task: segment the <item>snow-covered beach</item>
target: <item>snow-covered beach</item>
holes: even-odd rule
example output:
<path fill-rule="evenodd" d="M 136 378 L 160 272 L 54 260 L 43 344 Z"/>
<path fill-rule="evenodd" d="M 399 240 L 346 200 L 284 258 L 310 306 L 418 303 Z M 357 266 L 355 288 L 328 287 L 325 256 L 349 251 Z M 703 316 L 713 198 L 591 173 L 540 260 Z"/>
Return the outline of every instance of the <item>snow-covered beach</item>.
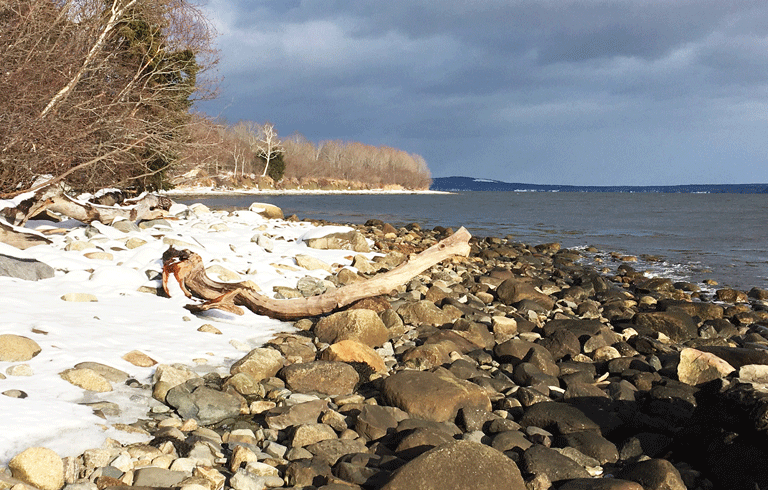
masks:
<path fill-rule="evenodd" d="M 329 272 L 302 268 L 296 264 L 296 255 L 312 256 L 337 269 L 350 264 L 354 252 L 347 250 L 320 250 L 307 247 L 303 239 L 351 229 L 336 227 L 315 227 L 308 223 L 263 218 L 258 205 L 238 212 L 211 212 L 203 206 L 173 205 L 168 218 L 149 227 L 126 232 L 96 222 L 89 226 L 73 220 L 58 223 L 33 220 L 26 227 L 46 234 L 53 244 L 36 246 L 23 251 L 0 243 L 0 255 L 36 259 L 56 269 L 54 277 L 36 282 L 0 276 L 2 315 L 0 334 L 14 334 L 35 340 L 42 352 L 26 362 L 0 362 L 0 391 L 14 396 L 0 396 L 0 466 L 27 447 L 42 446 L 55 450 L 60 456 L 75 456 L 90 448 L 100 447 L 107 437 L 126 443 L 146 438 L 119 425 L 133 423 L 158 403 L 151 398 L 151 389 L 129 387 L 125 382 L 111 382 L 112 391 L 101 393 L 85 390 L 61 378 L 61 373 L 83 362 L 95 362 L 124 372 L 139 384 L 150 385 L 155 366 L 139 367 L 122 358 L 137 350 L 160 364 L 185 364 L 201 374 L 213 371 L 227 374 L 229 365 L 253 348 L 261 345 L 277 332 L 292 329 L 291 324 L 246 312 L 242 317 L 214 311 L 199 317 L 183 309 L 190 302 L 179 290 L 169 298 L 153 293 L 161 286 L 162 254 L 171 244 L 194 251 L 202 257 L 210 271 L 218 271 L 218 281 L 249 280 L 270 296 L 275 286 L 295 287 L 298 279 L 308 275 L 321 279 Z M 119 414 L 109 409 L 99 411 L 105 418 L 95 415 L 92 403 L 111 402 L 119 406 Z M 13 203 L 0 201 L 0 208 Z"/>

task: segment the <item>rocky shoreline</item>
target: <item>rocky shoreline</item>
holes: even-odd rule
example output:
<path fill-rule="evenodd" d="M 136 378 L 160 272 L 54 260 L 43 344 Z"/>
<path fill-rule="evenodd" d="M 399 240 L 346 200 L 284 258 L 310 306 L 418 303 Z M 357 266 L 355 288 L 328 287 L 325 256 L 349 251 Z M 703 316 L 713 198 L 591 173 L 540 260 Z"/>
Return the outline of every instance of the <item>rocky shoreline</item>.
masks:
<path fill-rule="evenodd" d="M 279 334 L 232 365 L 229 377 L 213 373 L 200 377 L 185 365 L 158 365 L 150 391 L 159 403 L 130 429 L 148 434 L 149 442 L 127 445 L 111 442 L 75 458 L 61 458 L 45 448 L 32 448 L 18 455 L 0 475 L 0 488 L 92 490 L 128 487 L 180 488 L 190 490 L 289 488 L 338 490 L 361 489 L 623 489 L 768 489 L 768 291 L 720 289 L 711 295 L 693 284 L 648 277 L 624 262 L 609 276 L 580 263 L 586 253 L 563 249 L 557 244 L 527 245 L 497 237 L 472 239 L 472 255 L 435 266 L 387 296 L 364 300 L 341 312 L 295 322 L 296 332 Z M 357 272 L 345 268 L 327 279 L 337 285 L 349 284 L 396 266 L 410 254 L 427 248 L 453 231 L 449 229 L 422 230 L 415 224 L 399 229 L 374 220 L 356 228 L 373 242 L 381 257 L 354 260 Z M 295 294 L 307 294 L 314 284 L 299 284 Z"/>

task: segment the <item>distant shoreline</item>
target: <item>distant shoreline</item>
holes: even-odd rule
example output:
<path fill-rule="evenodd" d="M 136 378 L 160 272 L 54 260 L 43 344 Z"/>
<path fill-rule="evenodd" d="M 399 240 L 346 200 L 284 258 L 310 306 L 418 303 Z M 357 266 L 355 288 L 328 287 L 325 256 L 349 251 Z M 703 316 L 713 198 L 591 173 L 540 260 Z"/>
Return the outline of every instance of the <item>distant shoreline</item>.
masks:
<path fill-rule="evenodd" d="M 594 192 L 639 193 L 692 193 L 715 194 L 759 194 L 768 193 L 768 183 L 736 184 L 697 184 L 646 186 L 588 186 L 512 183 L 495 180 L 460 176 L 433 178 L 430 190 L 450 192 L 492 191 L 503 192 Z"/>
<path fill-rule="evenodd" d="M 434 194 L 452 194 L 448 191 L 432 190 L 408 190 L 404 189 L 398 190 L 374 189 L 354 190 L 350 189 L 346 190 L 300 189 L 215 189 L 208 187 L 183 187 L 160 192 L 162 194 L 171 197 L 185 197 L 208 196 L 222 197 L 233 196 L 270 196 L 293 195 L 408 195 L 421 194 L 425 195 Z"/>

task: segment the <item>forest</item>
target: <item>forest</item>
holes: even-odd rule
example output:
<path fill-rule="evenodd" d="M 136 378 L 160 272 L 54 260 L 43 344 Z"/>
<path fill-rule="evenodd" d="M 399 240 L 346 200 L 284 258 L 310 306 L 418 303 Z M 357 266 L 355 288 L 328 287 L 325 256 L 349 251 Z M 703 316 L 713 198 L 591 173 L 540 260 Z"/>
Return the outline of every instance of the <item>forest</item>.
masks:
<path fill-rule="evenodd" d="M 103 188 L 118 188 L 136 192 L 169 188 L 175 185 L 209 185 L 222 188 L 254 187 L 287 188 L 339 187 L 420 189 L 429 187 L 430 173 L 424 158 L 398 149 L 337 140 L 312 142 L 298 133 L 281 139 L 274 124 L 241 121 L 231 124 L 197 112 L 195 103 L 216 96 L 218 53 L 215 48 L 215 30 L 200 9 L 185 0 L 1 0 L 0 5 L 0 198 L 8 198 L 52 184 L 63 184 L 74 191 L 87 192 Z M 269 115 L 254 114 L 254 119 Z"/>

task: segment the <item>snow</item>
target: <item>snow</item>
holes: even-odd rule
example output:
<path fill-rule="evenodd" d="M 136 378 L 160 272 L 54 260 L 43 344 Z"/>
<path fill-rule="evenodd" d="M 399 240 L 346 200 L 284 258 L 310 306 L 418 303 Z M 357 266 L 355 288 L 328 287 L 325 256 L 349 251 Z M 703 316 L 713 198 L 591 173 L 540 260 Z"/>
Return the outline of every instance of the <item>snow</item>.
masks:
<path fill-rule="evenodd" d="M 59 229 L 59 233 L 46 234 L 54 243 L 22 250 L 0 243 L 0 254 L 37 259 L 56 269 L 55 277 L 35 282 L 0 276 L 0 333 L 26 336 L 39 344 L 43 351 L 27 362 L 0 362 L 0 393 L 19 389 L 29 396 L 25 398 L 0 397 L 0 466 L 28 447 L 45 446 L 64 456 L 77 456 L 87 449 L 100 447 L 107 437 L 126 443 L 136 442 L 146 437 L 116 429 L 114 424 L 128 424 L 144 417 L 153 406 L 159 405 L 148 391 L 113 382 L 113 392 L 101 393 L 86 391 L 62 379 L 58 374 L 82 362 L 97 362 L 123 371 L 141 383 L 151 385 L 155 367 L 136 367 L 121 358 L 126 354 L 137 349 L 161 364 L 181 363 L 201 374 L 212 372 L 228 375 L 230 365 L 253 348 L 261 346 L 278 332 L 291 330 L 293 325 L 248 312 L 243 317 L 213 310 L 197 317 L 183 307 L 193 301 L 183 296 L 177 284 L 170 299 L 137 290 L 141 287 L 160 288 L 161 256 L 171 243 L 184 244 L 201 255 L 207 267 L 218 265 L 259 286 L 264 294 L 271 295 L 273 286 L 295 287 L 297 280 L 306 275 L 322 278 L 328 273 L 300 269 L 293 258 L 298 254 L 310 255 L 338 268 L 349 265 L 351 253 L 345 250 L 317 250 L 308 248 L 302 239 L 352 230 L 345 227 L 314 227 L 308 223 L 266 219 L 250 211 L 200 213 L 202 207 L 175 205 L 167 226 L 126 233 L 98 222 L 90 225 L 101 233 L 88 239 L 83 222 L 28 222 L 27 229 Z M 99 418 L 85 403 L 112 401 L 122 409 L 118 417 Z M 97 302 L 68 302 L 61 297 L 69 293 L 94 294 Z M 271 254 L 250 240 L 259 233 L 275 243 Z M 30 377 L 7 374 L 12 367 L 26 363 L 33 373 Z M 77 241 L 91 243 L 96 247 L 68 251 L 64 248 Z M 145 245 L 130 250 L 125 242 L 133 237 L 147 241 Z M 214 325 L 223 335 L 197 331 L 204 323 Z M 112 260 L 87 258 L 89 252 L 104 252 L 112 255 Z M 0 209 L 14 204 L 0 200 Z"/>

